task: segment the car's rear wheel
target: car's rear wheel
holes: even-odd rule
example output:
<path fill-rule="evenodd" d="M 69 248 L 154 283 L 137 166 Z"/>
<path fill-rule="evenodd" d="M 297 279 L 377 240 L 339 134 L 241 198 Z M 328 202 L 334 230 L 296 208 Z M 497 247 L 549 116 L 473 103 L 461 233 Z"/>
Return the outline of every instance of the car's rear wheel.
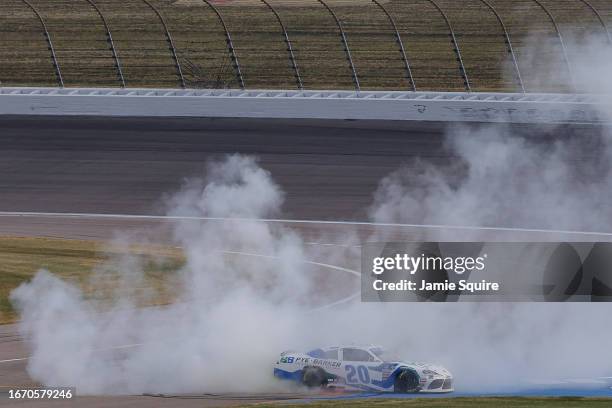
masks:
<path fill-rule="evenodd" d="M 411 393 L 419 391 L 419 377 L 417 373 L 411 370 L 406 369 L 401 371 L 396 375 L 394 383 L 394 392 L 399 393 Z"/>
<path fill-rule="evenodd" d="M 302 383 L 306 386 L 312 388 L 325 386 L 327 382 L 325 372 L 321 368 L 315 367 L 304 367 L 302 375 Z"/>

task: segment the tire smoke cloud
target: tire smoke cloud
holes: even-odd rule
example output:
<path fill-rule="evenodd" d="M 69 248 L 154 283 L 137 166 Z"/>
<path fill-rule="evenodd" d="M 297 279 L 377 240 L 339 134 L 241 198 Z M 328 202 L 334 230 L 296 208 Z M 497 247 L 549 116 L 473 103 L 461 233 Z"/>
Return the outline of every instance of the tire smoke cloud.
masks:
<path fill-rule="evenodd" d="M 327 270 L 321 272 L 310 263 L 313 258 L 340 266 L 354 264 L 360 253 L 357 246 L 323 248 L 310 246 L 293 230 L 255 219 L 281 216 L 284 193 L 254 158 L 236 155 L 210 164 L 203 180 L 188 180 L 182 190 L 166 199 L 168 215 L 249 218 L 241 221 L 183 221 L 173 225 L 173 241 L 185 251 L 186 263 L 177 273 L 179 285 L 175 304 L 141 309 L 130 286 L 146 284 L 138 261 L 116 260 L 123 284 L 110 307 L 86 296 L 79 288 L 42 270 L 10 295 L 21 316 L 20 331 L 30 339 L 31 355 L 27 369 L 33 379 L 49 386 L 76 386 L 78 394 L 116 394 L 207 392 L 256 392 L 287 389 L 272 378 L 272 366 L 280 351 L 343 343 L 377 343 L 409 359 L 440 363 L 453 371 L 458 391 L 499 392 L 524 388 L 526 379 L 548 381 L 552 379 L 609 376 L 612 372 L 608 349 L 612 331 L 612 315 L 608 304 L 378 304 L 354 302 L 324 309 L 316 309 L 339 299 L 338 288 L 359 291 L 358 279 Z M 369 213 L 372 221 L 381 222 L 612 231 L 612 159 L 609 130 L 592 137 L 559 137 L 564 128 L 547 129 L 548 138 L 535 140 L 507 126 L 449 127 L 446 148 L 458 161 L 447 166 L 435 166 L 424 161 L 408 164 L 382 180 Z M 582 78 L 603 81 L 612 66 L 610 46 L 591 42 L 579 45 L 585 66 L 577 63 L 573 72 L 584 72 Z M 582 81 L 583 90 L 602 92 L 602 85 Z M 104 267 L 91 279 L 94 284 L 104 281 Z M 374 234 L 368 240 L 383 240 L 385 236 Z M 345 241 L 358 244 L 353 233 Z M 603 92 L 612 93 L 612 82 Z"/>

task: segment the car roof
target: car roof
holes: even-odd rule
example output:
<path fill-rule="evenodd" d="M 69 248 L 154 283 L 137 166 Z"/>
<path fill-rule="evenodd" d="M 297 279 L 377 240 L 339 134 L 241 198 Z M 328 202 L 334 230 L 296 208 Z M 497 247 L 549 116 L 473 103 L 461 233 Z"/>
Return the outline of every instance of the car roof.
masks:
<path fill-rule="evenodd" d="M 330 351 L 343 348 L 353 348 L 369 350 L 372 349 L 384 349 L 380 346 L 372 344 L 368 345 L 357 345 L 353 344 L 347 345 L 349 344 L 345 345 L 333 346 L 319 347 L 318 349 L 326 351 Z"/>
<path fill-rule="evenodd" d="M 347 348 L 363 350 L 371 354 L 378 354 L 373 350 L 383 350 L 379 346 L 373 345 L 345 345 L 343 346 L 330 346 L 313 349 L 305 353 L 307 355 L 314 358 L 329 358 L 325 353 L 333 352 L 337 351 L 342 348 Z"/>

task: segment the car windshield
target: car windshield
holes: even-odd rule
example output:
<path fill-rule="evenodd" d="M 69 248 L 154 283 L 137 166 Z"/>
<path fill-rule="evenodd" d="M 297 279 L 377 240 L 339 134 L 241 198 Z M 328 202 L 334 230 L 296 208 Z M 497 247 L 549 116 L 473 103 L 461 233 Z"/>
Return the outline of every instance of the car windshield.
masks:
<path fill-rule="evenodd" d="M 383 361 L 388 361 L 392 362 L 397 361 L 401 361 L 395 354 L 391 353 L 390 352 L 379 347 L 374 347 L 376 348 L 371 348 L 370 351 L 378 358 Z"/>

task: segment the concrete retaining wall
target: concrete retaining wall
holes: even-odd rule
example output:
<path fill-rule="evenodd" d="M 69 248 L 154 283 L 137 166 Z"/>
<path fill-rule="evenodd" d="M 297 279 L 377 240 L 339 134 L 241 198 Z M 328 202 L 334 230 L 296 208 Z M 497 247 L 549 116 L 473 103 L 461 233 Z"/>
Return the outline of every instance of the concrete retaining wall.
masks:
<path fill-rule="evenodd" d="M 380 120 L 470 122 L 551 123 L 601 123 L 609 120 L 599 107 L 603 105 L 603 98 L 587 95 L 553 94 L 471 93 L 403 92 L 292 91 L 188 90 L 140 89 L 0 88 L 0 115 L 71 115 L 161 117 L 226 117 L 271 118 L 357 119 Z"/>

